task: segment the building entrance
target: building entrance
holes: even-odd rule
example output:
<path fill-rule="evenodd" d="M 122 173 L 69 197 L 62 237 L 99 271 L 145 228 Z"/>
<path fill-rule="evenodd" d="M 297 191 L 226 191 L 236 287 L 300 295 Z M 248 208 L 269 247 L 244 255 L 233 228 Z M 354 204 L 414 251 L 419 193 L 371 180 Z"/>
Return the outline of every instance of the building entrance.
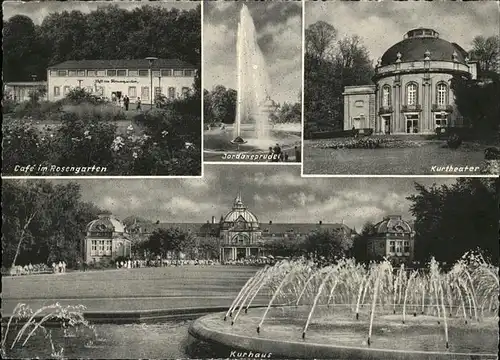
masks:
<path fill-rule="evenodd" d="M 419 123 L 419 115 L 417 114 L 406 114 L 406 132 L 409 133 L 418 133 L 419 131 L 419 127 L 418 129 Z"/>
<path fill-rule="evenodd" d="M 390 134 L 391 131 L 390 126 L 390 116 L 382 116 L 382 131 L 386 134 Z"/>
<path fill-rule="evenodd" d="M 237 248 L 237 260 L 242 259 L 246 257 L 246 248 Z"/>

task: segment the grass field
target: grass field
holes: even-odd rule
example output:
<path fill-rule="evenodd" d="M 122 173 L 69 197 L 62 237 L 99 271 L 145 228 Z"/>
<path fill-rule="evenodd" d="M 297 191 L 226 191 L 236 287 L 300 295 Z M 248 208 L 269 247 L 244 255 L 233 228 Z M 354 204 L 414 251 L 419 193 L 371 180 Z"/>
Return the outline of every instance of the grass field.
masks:
<path fill-rule="evenodd" d="M 181 308 L 213 306 L 229 306 L 247 280 L 257 271 L 258 267 L 228 266 L 184 266 L 177 267 L 126 269 L 67 273 L 9 277 L 2 277 L 2 315 L 11 313 L 16 305 L 21 302 L 29 305 L 35 309 L 57 302 L 63 305 L 84 304 L 88 311 L 114 311 Z"/>
<path fill-rule="evenodd" d="M 461 175 L 471 174 L 480 175 L 479 171 L 471 171 L 459 173 L 433 172 L 431 166 L 476 166 L 481 167 L 484 159 L 484 149 L 472 150 L 442 148 L 439 143 L 431 142 L 419 147 L 405 148 L 361 149 L 328 149 L 318 148 L 314 145 L 322 140 L 306 140 L 304 144 L 303 157 L 304 165 L 303 170 L 305 174 L 328 174 L 391 175 L 395 174 L 402 175 L 444 175 L 448 174 Z"/>

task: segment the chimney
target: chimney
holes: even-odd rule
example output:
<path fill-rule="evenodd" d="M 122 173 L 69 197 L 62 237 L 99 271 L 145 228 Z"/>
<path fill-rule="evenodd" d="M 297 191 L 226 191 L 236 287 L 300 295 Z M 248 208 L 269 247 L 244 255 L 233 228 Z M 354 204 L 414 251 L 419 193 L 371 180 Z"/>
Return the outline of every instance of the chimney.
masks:
<path fill-rule="evenodd" d="M 212 216 L 212 224 L 215 224 L 215 216 Z"/>
<path fill-rule="evenodd" d="M 271 219 L 269 222 L 270 226 L 272 223 Z"/>
<path fill-rule="evenodd" d="M 322 225 L 322 220 L 320 220 L 319 223 L 319 225 Z"/>

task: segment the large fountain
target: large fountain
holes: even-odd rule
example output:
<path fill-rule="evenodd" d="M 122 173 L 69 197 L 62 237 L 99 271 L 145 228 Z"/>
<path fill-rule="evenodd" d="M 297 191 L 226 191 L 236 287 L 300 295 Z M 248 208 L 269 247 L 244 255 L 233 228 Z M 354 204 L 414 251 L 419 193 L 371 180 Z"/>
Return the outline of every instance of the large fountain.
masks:
<path fill-rule="evenodd" d="M 271 84 L 265 58 L 258 44 L 256 29 L 251 15 L 246 5 L 242 5 L 237 33 L 237 98 L 235 123 L 231 126 L 222 126 L 221 128 L 205 130 L 204 146 L 207 153 L 228 152 L 267 152 L 269 148 L 278 144 L 283 148 L 299 145 L 300 141 L 300 124 L 294 127 L 281 128 L 271 123 L 270 118 L 278 108 L 270 96 L 271 92 Z"/>
<path fill-rule="evenodd" d="M 432 260 L 425 269 L 409 270 L 402 266 L 394 268 L 388 260 L 366 266 L 357 264 L 351 259 L 342 259 L 333 265 L 322 267 L 305 260 L 283 261 L 261 270 L 246 283 L 226 313 L 209 315 L 199 319 L 190 327 L 190 334 L 195 338 L 237 350 L 241 357 L 248 357 L 248 353 L 292 358 L 371 359 L 496 359 L 498 347 L 498 327 L 499 285 L 498 268 L 487 263 L 480 257 L 467 256 L 445 272 L 441 269 L 436 261 Z M 252 308 L 253 299 L 262 292 L 269 295 L 268 305 L 261 308 Z"/>

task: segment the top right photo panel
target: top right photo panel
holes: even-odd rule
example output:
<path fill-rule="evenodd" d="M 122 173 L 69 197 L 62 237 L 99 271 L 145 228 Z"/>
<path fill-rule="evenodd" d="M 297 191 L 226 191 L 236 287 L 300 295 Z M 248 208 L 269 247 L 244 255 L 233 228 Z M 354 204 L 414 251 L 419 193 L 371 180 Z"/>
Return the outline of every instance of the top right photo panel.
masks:
<path fill-rule="evenodd" d="M 498 3 L 494 1 L 469 2 L 441 1 L 437 2 L 349 1 L 331 1 L 325 2 L 305 1 L 303 176 L 343 175 L 451 175 L 460 176 L 481 175 L 498 175 L 500 171 L 500 28 Z"/>

